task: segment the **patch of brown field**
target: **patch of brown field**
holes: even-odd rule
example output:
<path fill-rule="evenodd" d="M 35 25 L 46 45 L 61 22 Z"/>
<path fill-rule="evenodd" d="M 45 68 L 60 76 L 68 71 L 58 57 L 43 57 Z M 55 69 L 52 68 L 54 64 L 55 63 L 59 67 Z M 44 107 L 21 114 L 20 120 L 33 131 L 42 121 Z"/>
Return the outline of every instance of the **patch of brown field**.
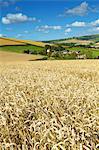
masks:
<path fill-rule="evenodd" d="M 12 52 L 8 52 L 0 51 L 0 62 L 4 63 L 5 62 L 12 62 L 25 61 L 33 60 L 40 59 L 43 57 L 39 55 L 23 54 L 20 54 Z"/>
<path fill-rule="evenodd" d="M 90 40 L 81 40 L 73 39 L 69 39 L 71 40 L 66 40 L 59 42 L 62 43 L 74 43 L 81 44 L 84 45 L 82 44 L 87 45 L 94 42 Z"/>

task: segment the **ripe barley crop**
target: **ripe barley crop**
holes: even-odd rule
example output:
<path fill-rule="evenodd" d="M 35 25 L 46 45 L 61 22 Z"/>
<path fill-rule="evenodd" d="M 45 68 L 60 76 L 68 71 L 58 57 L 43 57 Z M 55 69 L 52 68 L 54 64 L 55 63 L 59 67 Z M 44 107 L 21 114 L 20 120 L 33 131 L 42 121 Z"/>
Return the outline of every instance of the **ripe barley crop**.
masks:
<path fill-rule="evenodd" d="M 45 61 L 23 62 L 12 64 L 11 63 L 5 64 L 0 64 L 0 128 L 0 146 L 3 147 L 16 149 L 21 150 L 85 150 L 94 150 L 98 149 L 99 136 L 98 127 L 98 117 L 99 85 L 99 60 L 87 60 L 79 61 L 74 61 Z"/>
<path fill-rule="evenodd" d="M 31 44 L 32 45 L 44 47 L 46 44 L 42 42 L 35 41 L 25 40 L 21 40 L 10 38 L 0 38 L 0 46 L 11 45 L 24 45 Z"/>

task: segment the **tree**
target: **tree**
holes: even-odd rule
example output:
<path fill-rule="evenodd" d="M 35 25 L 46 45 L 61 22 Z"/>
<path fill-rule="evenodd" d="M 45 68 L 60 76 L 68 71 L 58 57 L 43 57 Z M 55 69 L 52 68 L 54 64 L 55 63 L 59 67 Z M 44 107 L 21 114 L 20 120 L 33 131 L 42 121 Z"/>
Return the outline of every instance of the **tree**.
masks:
<path fill-rule="evenodd" d="M 45 44 L 45 52 L 47 55 L 47 50 L 51 50 L 51 46 L 47 44 L 46 46 Z"/>

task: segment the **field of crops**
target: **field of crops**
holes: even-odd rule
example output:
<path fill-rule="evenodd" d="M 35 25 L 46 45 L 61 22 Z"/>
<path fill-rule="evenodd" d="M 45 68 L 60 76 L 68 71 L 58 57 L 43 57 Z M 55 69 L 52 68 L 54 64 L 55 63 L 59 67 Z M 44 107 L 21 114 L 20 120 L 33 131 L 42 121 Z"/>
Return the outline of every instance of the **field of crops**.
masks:
<path fill-rule="evenodd" d="M 6 64 L 0 63 L 0 127 L 0 145 L 4 150 L 5 146 L 7 150 L 9 147 L 15 150 L 33 150 L 97 150 L 99 146 L 98 116 L 99 84 L 99 60 L 69 60 L 67 61 L 40 61 L 26 62 L 8 63 Z"/>
<path fill-rule="evenodd" d="M 0 52 L 0 62 L 3 63 L 14 62 L 27 61 L 33 61 L 38 59 L 42 59 L 44 57 L 40 55 L 35 55 L 21 54 L 11 52 L 1 51 Z"/>
<path fill-rule="evenodd" d="M 26 43 L 21 42 L 13 40 L 11 40 L 4 38 L 0 38 L 0 46 L 11 45 L 26 45 Z"/>
<path fill-rule="evenodd" d="M 58 42 L 61 43 L 75 43 L 85 45 L 87 45 L 94 42 L 90 40 L 81 40 L 75 39 L 71 39 L 69 40 L 65 40 Z"/>
<path fill-rule="evenodd" d="M 24 45 L 31 44 L 32 45 L 44 47 L 45 45 L 45 43 L 37 41 L 27 40 L 20 40 L 12 38 L 3 38 L 5 37 L 1 38 L 0 36 L 0 46 L 13 45 Z"/>

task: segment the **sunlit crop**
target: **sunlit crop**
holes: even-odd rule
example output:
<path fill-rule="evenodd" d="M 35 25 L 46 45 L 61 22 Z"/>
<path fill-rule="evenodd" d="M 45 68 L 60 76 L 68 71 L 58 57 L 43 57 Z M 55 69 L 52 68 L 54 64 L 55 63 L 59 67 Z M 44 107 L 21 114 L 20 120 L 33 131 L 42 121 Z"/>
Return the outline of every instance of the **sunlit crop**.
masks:
<path fill-rule="evenodd" d="M 11 45 L 27 45 L 28 44 L 38 46 L 44 47 L 46 44 L 42 42 L 29 40 L 20 40 L 12 38 L 0 38 L 0 46 Z"/>
<path fill-rule="evenodd" d="M 6 64 L 0 63 L 0 146 L 3 147 L 16 149 L 21 150 L 85 150 L 94 150 L 98 149 L 99 136 L 98 127 L 98 119 L 99 84 L 99 60 L 76 60 L 74 61 L 39 61 L 14 63 L 10 63 Z"/>

